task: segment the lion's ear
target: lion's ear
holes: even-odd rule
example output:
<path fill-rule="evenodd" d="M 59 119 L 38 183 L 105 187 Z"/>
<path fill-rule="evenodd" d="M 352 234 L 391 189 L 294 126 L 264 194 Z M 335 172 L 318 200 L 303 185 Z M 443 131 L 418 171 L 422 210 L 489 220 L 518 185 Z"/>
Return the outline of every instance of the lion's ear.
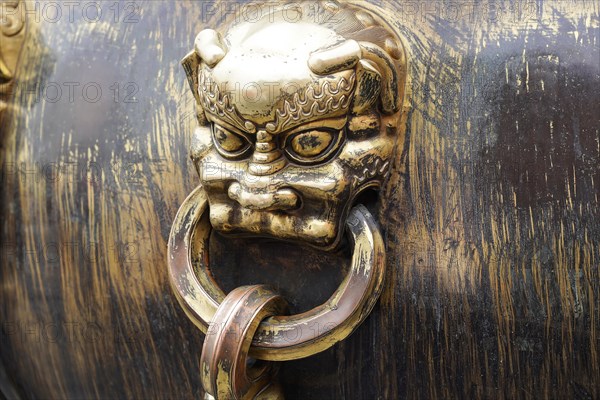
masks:
<path fill-rule="evenodd" d="M 199 87 L 198 76 L 201 59 L 195 51 L 191 51 L 182 59 L 181 63 L 185 72 L 187 79 L 195 100 L 196 106 L 196 116 L 200 125 L 206 125 L 208 122 L 201 103 L 201 100 L 198 89 Z"/>
<path fill-rule="evenodd" d="M 357 77 L 357 85 L 353 101 L 352 109 L 354 114 L 360 114 L 373 107 L 379 101 L 381 89 L 381 75 L 373 65 L 369 61 L 361 60 L 358 64 L 356 69 Z"/>
<path fill-rule="evenodd" d="M 200 64 L 201 60 L 199 56 L 195 51 L 191 51 L 182 59 L 181 63 L 185 72 L 189 84 L 197 103 L 200 104 L 200 97 L 198 91 L 198 68 Z"/>
<path fill-rule="evenodd" d="M 200 125 L 206 125 L 208 122 L 206 118 L 199 93 L 199 82 L 198 77 L 200 64 L 203 62 L 211 68 L 215 66 L 227 54 L 227 49 L 220 34 L 216 31 L 212 29 L 203 29 L 196 37 L 194 43 L 194 50 L 190 52 L 182 59 L 181 63 L 184 69 L 189 84 L 196 102 L 197 110 L 197 117 Z"/>

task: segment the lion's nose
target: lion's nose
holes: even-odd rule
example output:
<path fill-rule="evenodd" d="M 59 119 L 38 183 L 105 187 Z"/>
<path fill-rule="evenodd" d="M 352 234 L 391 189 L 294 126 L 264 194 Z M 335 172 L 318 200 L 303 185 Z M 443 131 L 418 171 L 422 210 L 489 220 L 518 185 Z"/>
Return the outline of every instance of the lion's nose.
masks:
<path fill-rule="evenodd" d="M 238 182 L 234 182 L 229 186 L 228 195 L 231 199 L 236 201 L 243 207 L 254 210 L 290 210 L 298 208 L 300 205 L 300 199 L 298 194 L 293 189 L 285 188 L 269 193 L 260 193 L 249 191 Z"/>

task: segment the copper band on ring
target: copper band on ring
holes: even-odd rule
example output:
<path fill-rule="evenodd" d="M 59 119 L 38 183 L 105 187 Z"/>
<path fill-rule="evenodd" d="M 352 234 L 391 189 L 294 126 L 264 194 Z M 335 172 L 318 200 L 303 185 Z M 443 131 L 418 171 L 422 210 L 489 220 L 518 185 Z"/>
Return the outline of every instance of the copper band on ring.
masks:
<path fill-rule="evenodd" d="M 206 391 L 218 399 L 233 399 L 252 398 L 268 386 L 276 370 L 273 362 L 263 362 L 261 367 L 255 366 L 250 375 L 247 366 L 248 352 L 255 332 L 262 320 L 266 317 L 285 313 L 287 309 L 286 301 L 267 287 L 262 285 L 238 287 L 228 294 L 219 307 L 209 327 L 204 343 L 200 362 L 202 383 Z"/>

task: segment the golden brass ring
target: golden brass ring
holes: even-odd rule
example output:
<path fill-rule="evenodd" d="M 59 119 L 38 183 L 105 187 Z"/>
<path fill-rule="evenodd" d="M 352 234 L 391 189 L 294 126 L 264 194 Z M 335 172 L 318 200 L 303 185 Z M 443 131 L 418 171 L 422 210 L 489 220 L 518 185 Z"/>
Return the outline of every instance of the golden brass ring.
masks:
<path fill-rule="evenodd" d="M 385 264 L 385 252 L 382 238 L 376 223 L 366 208 L 359 205 L 352 209 L 346 222 L 347 232 L 353 245 L 353 252 L 350 270 L 338 288 L 325 303 L 306 312 L 290 316 L 275 316 L 265 319 L 257 329 L 249 354 L 254 358 L 273 361 L 283 361 L 307 357 L 327 349 L 348 336 L 368 315 L 375 304 L 382 290 Z M 170 281 L 178 300 L 189 318 L 205 333 L 225 295 L 210 274 L 208 245 L 211 229 L 208 213 L 208 202 L 203 189 L 200 185 L 185 200 L 178 211 L 170 235 L 168 249 L 168 261 Z"/>

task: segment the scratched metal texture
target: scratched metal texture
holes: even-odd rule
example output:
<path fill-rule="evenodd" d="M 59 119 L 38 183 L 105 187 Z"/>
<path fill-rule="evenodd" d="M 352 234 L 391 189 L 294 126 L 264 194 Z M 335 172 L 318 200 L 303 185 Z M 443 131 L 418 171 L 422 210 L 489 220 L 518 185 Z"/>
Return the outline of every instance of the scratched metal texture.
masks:
<path fill-rule="evenodd" d="M 370 318 L 348 339 L 321 355 L 283 364 L 282 379 L 287 399 L 554 398 L 592 399 L 600 397 L 600 65 L 599 1 L 537 1 L 471 2 L 360 2 L 364 7 L 377 7 L 404 38 L 408 53 L 411 105 L 406 140 L 384 192 L 380 218 L 389 250 L 385 292 Z M 0 343 L 1 381 L 25 398 L 202 398 L 198 367 L 203 335 L 188 321 L 169 290 L 165 251 L 170 225 L 181 202 L 198 182 L 188 157 L 189 138 L 195 123 L 193 101 L 179 61 L 191 47 L 196 32 L 231 18 L 227 10 L 243 2 L 108 1 L 98 3 L 103 15 L 97 23 L 94 10 L 75 5 L 73 19 L 63 4 L 61 18 L 43 14 L 44 2 L 30 14 L 28 43 L 22 52 L 12 118 L 4 118 L 1 132 L 2 188 L 1 194 Z M 224 288 L 252 282 L 275 283 L 299 311 L 325 299 L 342 277 L 347 254 L 327 255 L 274 242 L 232 242 L 216 236 L 212 246 Z"/>

